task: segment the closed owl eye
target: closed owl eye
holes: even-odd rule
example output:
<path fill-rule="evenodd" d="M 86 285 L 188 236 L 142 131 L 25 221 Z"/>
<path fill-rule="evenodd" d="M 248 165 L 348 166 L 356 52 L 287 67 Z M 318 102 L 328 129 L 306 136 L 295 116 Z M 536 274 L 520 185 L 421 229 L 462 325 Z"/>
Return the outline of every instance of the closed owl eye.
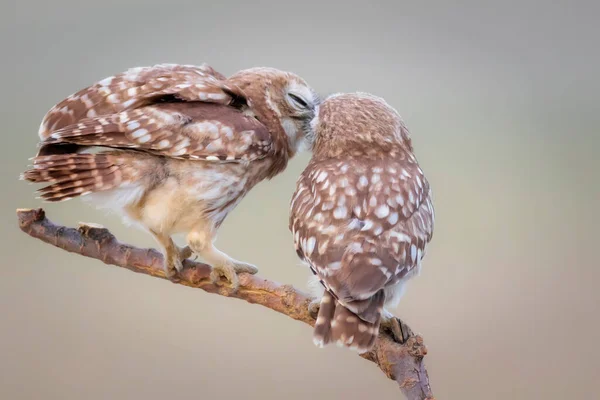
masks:
<path fill-rule="evenodd" d="M 292 93 L 288 93 L 289 98 L 298 106 L 301 108 L 308 108 L 308 103 L 300 97 Z"/>

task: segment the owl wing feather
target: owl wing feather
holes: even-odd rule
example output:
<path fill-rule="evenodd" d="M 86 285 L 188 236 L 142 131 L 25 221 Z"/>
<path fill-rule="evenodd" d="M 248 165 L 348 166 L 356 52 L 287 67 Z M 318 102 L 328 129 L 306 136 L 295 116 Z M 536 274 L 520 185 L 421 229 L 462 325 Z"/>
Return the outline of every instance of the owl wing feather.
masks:
<path fill-rule="evenodd" d="M 38 134 L 43 140 L 38 156 L 73 152 L 89 146 L 100 146 L 114 148 L 137 149 L 158 155 L 187 159 L 200 159 L 208 161 L 250 161 L 263 158 L 270 154 L 273 147 L 272 137 L 264 125 L 257 120 L 242 114 L 241 108 L 248 105 L 248 100 L 239 88 L 227 82 L 224 76 L 207 65 L 195 66 L 171 64 L 161 64 L 150 67 L 133 68 L 124 72 L 102 80 L 82 90 L 59 103 L 45 115 Z"/>
<path fill-rule="evenodd" d="M 50 109 L 44 117 L 40 126 L 38 134 L 42 140 L 46 139 L 55 131 L 76 123 L 85 118 L 91 118 L 113 114 L 151 104 L 166 96 L 170 96 L 181 101 L 200 101 L 227 105 L 238 97 L 244 97 L 239 89 L 227 83 L 224 76 L 206 64 L 198 66 L 171 64 L 159 64 L 155 66 L 131 68 L 126 71 L 104 79 L 69 96 Z"/>
<path fill-rule="evenodd" d="M 206 65 L 196 66 L 162 64 L 151 67 L 134 68 L 98 82 L 65 99 L 50 110 L 43 119 L 39 132 L 42 142 L 37 156 L 33 158 L 33 168 L 23 173 L 21 178 L 33 182 L 49 182 L 53 184 L 40 190 L 42 198 L 49 201 L 61 201 L 91 192 L 108 190 L 140 179 L 139 166 L 134 168 L 131 164 L 144 155 L 213 162 L 233 162 L 244 163 L 265 158 L 272 154 L 273 139 L 267 128 L 256 119 L 243 113 L 249 102 L 242 90 L 226 81 L 225 77 Z M 81 150 L 93 146 L 113 150 L 97 154 L 80 154 Z M 118 150 L 138 150 L 142 153 L 123 152 Z"/>
<path fill-rule="evenodd" d="M 267 128 L 256 119 L 246 116 L 232 107 L 201 102 L 189 103 L 166 103 L 147 106 L 101 117 L 83 119 L 79 122 L 53 132 L 43 144 L 45 146 L 57 146 L 68 144 L 84 146 L 98 146 L 121 149 L 136 149 L 154 154 L 173 158 L 222 162 L 237 162 L 258 160 L 271 154 L 272 146 L 272 138 Z"/>

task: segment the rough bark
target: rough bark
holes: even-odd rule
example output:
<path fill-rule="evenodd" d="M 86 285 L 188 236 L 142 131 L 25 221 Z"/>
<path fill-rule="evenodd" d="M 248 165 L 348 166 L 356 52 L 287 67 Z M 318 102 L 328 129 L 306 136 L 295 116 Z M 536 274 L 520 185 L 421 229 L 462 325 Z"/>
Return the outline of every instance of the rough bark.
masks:
<path fill-rule="evenodd" d="M 45 213 L 42 209 L 21 209 L 17 211 L 20 229 L 29 235 L 67 251 L 103 261 L 104 263 L 126 268 L 134 272 L 142 273 L 163 279 L 167 279 L 163 273 L 161 253 L 153 249 L 141 249 L 120 242 L 105 228 L 92 224 L 81 224 L 77 229 L 56 225 L 46 218 Z M 282 285 L 256 275 L 240 274 L 240 288 L 234 291 L 225 286 L 212 283 L 209 277 L 211 270 L 210 266 L 186 259 L 180 279 L 175 283 L 201 289 L 207 292 L 240 299 L 254 304 L 258 304 L 313 326 L 315 321 L 308 310 L 308 306 L 311 300 L 308 296 L 290 285 Z M 410 400 L 430 400 L 434 399 L 429 383 L 428 375 L 423 359 L 427 352 L 422 337 L 415 335 L 402 321 L 398 320 L 403 331 L 411 333 L 403 345 L 399 344 L 389 332 L 381 332 L 374 349 L 370 352 L 359 356 L 376 364 L 387 377 L 397 382 L 403 394 Z"/>

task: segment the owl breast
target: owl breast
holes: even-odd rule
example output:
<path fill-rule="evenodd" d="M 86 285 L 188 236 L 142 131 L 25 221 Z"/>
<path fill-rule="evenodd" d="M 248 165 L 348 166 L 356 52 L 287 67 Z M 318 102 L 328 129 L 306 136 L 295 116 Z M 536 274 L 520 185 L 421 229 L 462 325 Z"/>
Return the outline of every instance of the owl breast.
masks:
<path fill-rule="evenodd" d="M 271 164 L 270 158 L 246 163 L 222 163 L 171 159 L 160 162 L 159 159 L 152 159 L 154 171 L 135 183 L 104 192 L 94 193 L 87 197 L 98 206 L 110 208 L 125 215 L 125 223 L 168 234 L 185 233 L 202 225 L 211 230 L 216 230 L 222 223 L 226 217 L 255 185 L 264 178 Z"/>
<path fill-rule="evenodd" d="M 144 222 L 149 226 L 161 224 L 160 230 L 172 234 L 186 232 L 200 224 L 209 224 L 212 229 L 218 228 L 227 216 L 239 203 L 243 198 L 264 176 L 270 165 L 270 160 L 255 161 L 249 164 L 233 163 L 222 163 L 186 162 L 171 160 L 169 177 L 162 186 L 155 189 L 149 194 L 147 202 L 143 206 L 143 214 Z"/>

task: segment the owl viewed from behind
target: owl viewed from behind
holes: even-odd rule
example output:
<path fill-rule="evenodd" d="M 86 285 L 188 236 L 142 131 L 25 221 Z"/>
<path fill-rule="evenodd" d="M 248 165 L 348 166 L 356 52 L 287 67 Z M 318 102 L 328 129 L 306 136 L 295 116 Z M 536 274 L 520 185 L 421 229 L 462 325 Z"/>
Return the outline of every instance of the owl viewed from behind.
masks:
<path fill-rule="evenodd" d="M 166 275 L 173 278 L 182 267 L 182 260 L 195 253 L 214 268 L 211 277 L 216 281 L 223 276 L 236 288 L 239 272 L 257 273 L 255 266 L 232 258 L 213 245 L 220 226 L 226 217 L 255 185 L 282 172 L 310 133 L 310 126 L 319 98 L 302 77 L 272 68 L 254 68 L 241 71 L 228 78 L 206 65 L 200 66 L 161 64 L 150 67 L 134 68 L 105 79 L 70 96 L 52 108 L 43 119 L 39 132 L 42 143 L 32 167 L 22 175 L 26 181 L 50 184 L 39 190 L 42 199 L 54 202 L 84 196 L 100 207 L 115 210 L 129 220 L 154 235 L 163 250 Z M 181 249 L 172 242 L 171 235 L 184 232 L 188 246 Z"/>
<path fill-rule="evenodd" d="M 322 294 L 313 336 L 316 346 L 323 346 L 331 342 L 363 352 L 373 348 L 381 324 L 392 320 L 391 315 L 385 308 L 395 307 L 398 303 L 406 282 L 419 273 L 426 246 L 431 241 L 434 225 L 434 212 L 429 184 L 415 157 L 408 131 L 398 113 L 381 98 L 365 93 L 331 95 L 320 104 L 318 114 L 312 122 L 314 137 L 313 155 L 308 165 L 299 178 L 291 203 L 290 226 L 297 254 L 309 266 L 320 285 Z"/>

